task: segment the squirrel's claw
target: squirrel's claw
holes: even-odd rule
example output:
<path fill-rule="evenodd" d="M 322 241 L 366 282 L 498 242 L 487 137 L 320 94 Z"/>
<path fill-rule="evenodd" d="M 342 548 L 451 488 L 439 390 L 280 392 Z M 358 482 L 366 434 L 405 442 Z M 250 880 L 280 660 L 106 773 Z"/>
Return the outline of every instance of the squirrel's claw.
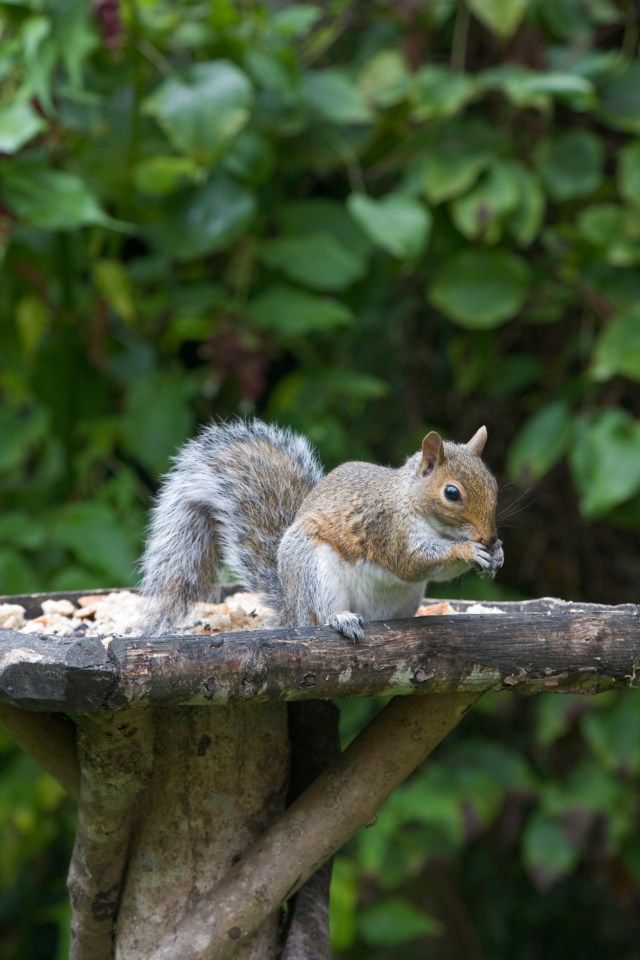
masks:
<path fill-rule="evenodd" d="M 502 540 L 497 540 L 489 547 L 481 543 L 473 542 L 474 557 L 472 562 L 472 566 L 482 577 L 493 578 L 497 570 L 503 565 L 504 559 L 502 544 Z"/>
<path fill-rule="evenodd" d="M 364 632 L 362 628 L 363 620 L 360 615 L 349 611 L 341 611 L 334 614 L 327 620 L 326 625 L 335 630 L 342 635 L 355 641 L 360 641 L 364 639 Z"/>
<path fill-rule="evenodd" d="M 502 541 L 497 538 L 492 547 L 491 568 L 494 572 L 498 569 L 503 566 L 504 560 L 504 555 Z"/>

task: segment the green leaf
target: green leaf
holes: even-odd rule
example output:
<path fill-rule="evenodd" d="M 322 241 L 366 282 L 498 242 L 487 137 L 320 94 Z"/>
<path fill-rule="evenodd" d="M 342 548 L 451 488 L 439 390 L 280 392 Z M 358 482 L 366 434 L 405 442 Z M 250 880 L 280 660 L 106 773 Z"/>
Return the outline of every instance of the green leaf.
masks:
<path fill-rule="evenodd" d="M 3 171 L 4 189 L 4 201 L 26 224 L 46 230 L 67 230 L 90 224 L 96 224 L 120 230 L 128 230 L 128 226 L 109 217 L 101 208 L 96 198 L 85 182 L 76 175 L 31 164 L 14 164 Z"/>
<path fill-rule="evenodd" d="M 547 890 L 573 870 L 579 859 L 579 852 L 568 840 L 565 830 L 557 819 L 537 809 L 530 815 L 525 826 L 522 838 L 522 851 L 524 866 L 534 878 L 537 887 L 542 890 Z"/>
<path fill-rule="evenodd" d="M 636 306 L 616 316 L 608 322 L 596 340 L 590 373 L 596 380 L 605 381 L 618 374 L 634 380 L 640 380 L 640 306 Z"/>
<path fill-rule="evenodd" d="M 453 117 L 460 113 L 468 103 L 476 97 L 480 89 L 476 79 L 466 74 L 453 72 L 449 68 L 437 65 L 430 65 L 422 68 L 414 75 L 412 99 L 413 107 L 411 115 L 413 120 L 417 121 Z"/>
<path fill-rule="evenodd" d="M 336 291 L 346 289 L 365 274 L 367 260 L 342 244 L 328 233 L 319 232 L 299 235 L 284 236 L 265 241 L 260 253 L 262 259 L 270 266 L 279 269 L 290 279 L 317 290 L 328 291 Z"/>
<path fill-rule="evenodd" d="M 622 694 L 606 709 L 591 712 L 584 717 L 581 725 L 586 739 L 593 751 L 595 757 L 605 770 L 609 770 L 616 775 L 635 776 L 640 772 L 640 698 L 636 689 Z"/>
<path fill-rule="evenodd" d="M 528 759 L 515 748 L 486 738 L 469 734 L 466 738 L 452 746 L 447 758 L 447 770 L 451 778 L 451 798 L 463 807 L 470 803 L 477 807 L 476 811 L 483 824 L 490 825 L 502 812 L 505 793 L 514 791 L 523 792 L 534 792 L 538 781 Z M 480 804 L 476 804 L 474 783 L 479 794 L 486 793 L 486 799 Z"/>
<path fill-rule="evenodd" d="M 489 329 L 504 323 L 520 311 L 528 295 L 531 279 L 528 265 L 517 255 L 504 251 L 465 250 L 446 261 L 432 282 L 429 294 L 429 298 L 433 305 L 455 322 L 468 329 Z"/>
<path fill-rule="evenodd" d="M 60 20 L 57 25 L 56 38 L 59 52 L 68 73 L 71 87 L 75 93 L 81 93 L 83 86 L 82 69 L 88 57 L 93 51 L 102 46 L 102 38 L 99 38 L 95 14 L 91 7 L 79 2 L 72 2 L 64 6 L 64 12 L 60 18 L 63 22 L 62 33 L 62 43 L 59 32 Z"/>
<path fill-rule="evenodd" d="M 270 287 L 249 303 L 249 312 L 257 326 L 277 334 L 282 337 L 297 337 L 318 331 L 330 330 L 336 327 L 349 324 L 352 319 L 352 313 L 347 307 L 335 298 L 313 294 L 282 284 Z"/>
<path fill-rule="evenodd" d="M 635 208 L 640 204 L 640 139 L 620 148 L 618 156 L 618 171 L 617 178 L 619 193 L 624 200 Z"/>
<path fill-rule="evenodd" d="M 278 212 L 278 218 L 283 232 L 294 234 L 315 233 L 328 233 L 338 241 L 342 247 L 346 247 L 359 257 L 368 262 L 373 247 L 370 240 L 349 214 L 344 203 L 324 198 L 315 198 L 286 204 Z"/>
<path fill-rule="evenodd" d="M 358 87 L 344 70 L 337 68 L 329 68 L 321 71 L 309 71 L 304 78 L 304 92 L 309 103 L 323 119 L 339 125 L 366 124 L 372 121 L 373 115 Z"/>
<path fill-rule="evenodd" d="M 210 180 L 201 186 L 192 188 L 169 201 L 165 217 L 149 228 L 149 236 L 169 255 L 179 260 L 188 260 L 227 248 L 239 238 L 246 229 L 255 213 L 256 199 L 252 191 L 221 172 L 216 172 Z"/>
<path fill-rule="evenodd" d="M 331 877 L 330 912 L 331 946 L 335 950 L 345 950 L 353 944 L 356 936 L 356 919 L 358 911 L 358 868 L 355 862 L 343 855 L 335 856 Z"/>
<path fill-rule="evenodd" d="M 371 946 L 392 947 L 409 943 L 425 936 L 441 936 L 444 930 L 441 923 L 415 906 L 407 900 L 397 897 L 386 897 L 378 902 L 361 910 L 358 923 L 363 939 Z"/>
<path fill-rule="evenodd" d="M 419 201 L 399 193 L 392 193 L 379 200 L 372 199 L 361 194 L 351 194 L 347 201 L 347 208 L 354 219 L 373 242 L 389 253 L 400 259 L 415 259 L 422 253 L 426 245 L 431 228 L 432 218 L 431 213 Z"/>
<path fill-rule="evenodd" d="M 358 76 L 358 86 L 366 101 L 382 108 L 394 105 L 405 99 L 409 91 L 411 83 L 411 77 L 406 65 L 404 58 L 399 51 L 390 49 L 380 51 L 367 61 Z"/>
<path fill-rule="evenodd" d="M 502 235 L 504 221 L 507 215 L 516 209 L 520 201 L 520 184 L 512 170 L 511 165 L 498 163 L 492 166 L 472 191 L 455 201 L 451 206 L 451 213 L 453 221 L 462 234 L 469 239 L 481 237 L 491 244 L 497 242 Z"/>
<path fill-rule="evenodd" d="M 181 77 L 170 77 L 144 102 L 143 110 L 155 118 L 175 148 L 188 156 L 199 165 L 210 166 L 223 154 L 249 120 L 253 102 L 253 89 L 248 77 L 236 66 L 225 59 L 191 65 Z"/>
<path fill-rule="evenodd" d="M 31 568 L 22 555 L 14 550 L 0 547 L 0 594 L 20 594 L 42 589 L 41 583 L 35 570 Z"/>
<path fill-rule="evenodd" d="M 97 286 L 114 312 L 127 322 L 131 322 L 135 316 L 134 292 L 130 280 L 124 267 L 119 261 L 102 259 L 95 262 L 93 266 L 93 275 Z"/>
<path fill-rule="evenodd" d="M 240 181 L 255 185 L 265 183 L 273 173 L 275 158 L 273 147 L 268 139 L 254 130 L 246 129 L 240 133 L 224 158 L 223 165 L 224 170 Z"/>
<path fill-rule="evenodd" d="M 536 153 L 536 165 L 543 184 L 554 199 L 562 201 L 591 195 L 598 189 L 603 180 L 604 160 L 604 148 L 602 142 L 595 134 L 583 129 L 573 129 L 541 144 Z"/>
<path fill-rule="evenodd" d="M 595 758 L 586 757 L 560 782 L 554 781 L 544 784 L 541 798 L 544 808 L 549 815 L 557 818 L 562 817 L 565 822 L 577 811 L 585 811 L 597 815 L 606 827 L 607 838 L 613 849 L 620 849 L 620 845 L 628 841 L 630 834 L 635 833 L 636 827 L 636 815 L 633 804 L 626 801 L 628 787 L 620 777 L 614 777 Z"/>
<path fill-rule="evenodd" d="M 597 248 L 606 251 L 615 244 L 626 229 L 625 223 L 626 217 L 626 212 L 620 204 L 604 203 L 590 206 L 580 211 L 577 221 L 577 226 L 579 235 Z"/>
<path fill-rule="evenodd" d="M 376 377 L 350 370 L 349 377 L 345 378 L 342 369 L 327 369 L 305 373 L 297 370 L 280 379 L 271 395 L 270 412 L 275 418 L 291 419 L 292 411 L 305 411 L 301 422 L 311 417 L 313 430 L 317 435 L 320 418 L 326 418 L 327 402 L 329 397 L 343 415 L 347 411 L 351 414 L 369 409 L 370 401 L 386 396 L 389 392 L 388 384 Z"/>
<path fill-rule="evenodd" d="M 567 451 L 572 438 L 573 418 L 571 409 L 565 401 L 556 401 L 543 407 L 530 418 L 519 432 L 509 448 L 508 461 L 508 471 L 511 478 L 528 481 L 537 480 L 546 474 L 560 459 Z"/>
<path fill-rule="evenodd" d="M 640 133 L 640 62 L 636 58 L 625 70 L 614 72 L 598 84 L 599 106 L 597 113 L 600 120 L 611 127 L 636 134 Z"/>
<path fill-rule="evenodd" d="M 21 30 L 21 40 L 26 69 L 26 83 L 22 93 L 36 96 L 47 113 L 52 113 L 53 109 L 50 86 L 56 59 L 55 47 L 50 38 L 52 26 L 52 20 L 45 16 L 35 16 L 31 15 L 25 20 Z"/>
<path fill-rule="evenodd" d="M 534 71 L 516 64 L 506 64 L 488 70 L 480 75 L 481 84 L 488 90 L 498 90 L 515 106 L 521 109 L 528 107 L 550 113 L 554 99 L 567 100 L 574 109 L 586 109 L 595 103 L 595 93 L 593 85 L 590 80 L 574 73 L 548 71 L 542 72 Z"/>
<path fill-rule="evenodd" d="M 543 696 L 536 698 L 535 709 L 535 743 L 541 747 L 547 747 L 566 735 L 581 714 L 590 708 L 585 702 L 584 695 L 563 694 L 562 696 Z"/>
<path fill-rule="evenodd" d="M 182 156 L 167 156 L 157 155 L 141 161 L 133 168 L 133 177 L 136 187 L 144 193 L 156 196 L 168 195 L 196 179 L 198 172 L 198 167 L 190 158 Z"/>
<path fill-rule="evenodd" d="M 16 303 L 15 318 L 21 343 L 26 356 L 31 357 L 35 354 L 50 324 L 50 313 L 45 302 L 39 297 L 34 294 L 26 294 Z"/>
<path fill-rule="evenodd" d="M 40 514 L 32 515 L 19 511 L 14 511 L 0 516 L 0 543 L 18 547 L 28 551 L 39 550 L 43 547 L 45 540 L 42 518 Z M 0 593 L 6 593 L 11 592 L 0 588 Z"/>
<path fill-rule="evenodd" d="M 107 577 L 109 586 L 130 582 L 134 574 L 137 557 L 136 545 L 125 530 L 114 510 L 106 504 L 97 502 L 67 504 L 57 512 L 50 525 L 50 535 L 56 543 L 68 549 L 76 559 L 99 574 Z"/>
<path fill-rule="evenodd" d="M 194 418 L 191 402 L 196 391 L 193 379 L 183 373 L 155 371 L 137 377 L 130 388 L 125 401 L 125 412 L 121 423 L 123 441 L 126 449 L 136 461 L 156 476 L 166 469 L 170 458 L 193 430 Z"/>
<path fill-rule="evenodd" d="M 28 103 L 15 103 L 0 110 L 0 152 L 7 154 L 13 154 L 20 150 L 28 141 L 47 128 L 47 124 Z"/>
<path fill-rule="evenodd" d="M 524 247 L 530 246 L 539 234 L 544 221 L 545 207 L 545 195 L 541 187 L 537 176 L 520 163 L 511 163 L 510 168 L 519 192 L 519 203 L 517 208 L 510 216 L 507 223 L 507 230 L 516 239 L 517 243 Z"/>
<path fill-rule="evenodd" d="M 577 220 L 577 227 L 579 235 L 601 252 L 602 259 L 615 266 L 631 266 L 640 261 L 640 223 L 635 211 L 616 204 L 609 203 L 605 204 L 595 204 L 581 211 Z"/>
<path fill-rule="evenodd" d="M 602 516 L 640 491 L 640 423 L 621 409 L 610 409 L 589 419 L 580 420 L 577 440 L 571 452 L 570 461 L 575 483 L 580 495 L 580 509 L 584 516 L 590 518 Z"/>
<path fill-rule="evenodd" d="M 493 370 L 492 377 L 494 381 L 493 387 L 496 394 L 501 396 L 516 395 L 521 395 L 534 385 L 546 381 L 546 370 L 542 361 L 530 353 L 523 353 L 512 351 L 503 358 Z"/>
<path fill-rule="evenodd" d="M 476 181 L 493 160 L 491 150 L 457 141 L 451 141 L 430 149 L 421 164 L 424 194 L 431 203 L 437 204 L 465 193 Z"/>
<path fill-rule="evenodd" d="M 10 410 L 5 407 L 0 409 L 0 474 L 13 472 L 22 466 L 39 446 L 43 443 L 47 435 L 50 424 L 49 418 L 42 407 L 21 411 Z"/>
<path fill-rule="evenodd" d="M 484 26 L 497 36 L 504 38 L 510 37 L 521 23 L 530 5 L 530 0 L 467 0 L 468 6 L 470 10 Z"/>
<path fill-rule="evenodd" d="M 197 389 L 194 379 L 181 372 L 153 370 L 148 373 L 137 377 L 130 387 L 125 400 L 124 415 L 121 422 L 123 443 L 126 449 L 137 462 L 155 475 L 166 469 L 170 458 L 193 430 L 194 420 L 192 401 Z"/>
<path fill-rule="evenodd" d="M 281 35 L 289 37 L 300 37 L 305 35 L 309 32 L 322 16 L 322 7 L 312 4 L 289 4 L 283 9 L 277 11 L 273 16 L 272 25 Z"/>

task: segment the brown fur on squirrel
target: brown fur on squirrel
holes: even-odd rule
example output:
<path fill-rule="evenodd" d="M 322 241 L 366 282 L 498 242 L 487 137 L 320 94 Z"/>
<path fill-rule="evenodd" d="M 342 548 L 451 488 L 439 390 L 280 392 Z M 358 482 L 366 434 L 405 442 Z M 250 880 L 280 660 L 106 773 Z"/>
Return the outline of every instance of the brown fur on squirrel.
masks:
<path fill-rule="evenodd" d="M 355 640 L 363 638 L 362 621 L 413 616 L 424 595 L 427 582 L 450 580 L 471 569 L 492 576 L 503 564 L 503 553 L 496 527 L 497 482 L 480 458 L 488 435 L 482 426 L 467 444 L 451 443 L 432 431 L 423 440 L 422 449 L 398 469 L 348 461 L 325 476 L 307 440 L 291 432 L 254 420 L 210 425 L 181 449 L 161 488 L 152 517 L 149 540 L 142 560 L 143 592 L 149 599 L 148 633 L 165 633 L 187 614 L 192 603 L 209 597 L 212 572 L 221 564 L 231 570 L 245 587 L 263 594 L 281 626 L 326 624 Z"/>

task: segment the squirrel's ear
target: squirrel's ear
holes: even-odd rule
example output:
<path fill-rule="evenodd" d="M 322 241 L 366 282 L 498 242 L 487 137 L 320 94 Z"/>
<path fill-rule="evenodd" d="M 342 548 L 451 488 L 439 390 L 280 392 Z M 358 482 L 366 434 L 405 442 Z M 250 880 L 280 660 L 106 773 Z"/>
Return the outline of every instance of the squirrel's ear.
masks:
<path fill-rule="evenodd" d="M 481 426 L 466 445 L 470 450 L 479 456 L 481 455 L 485 446 L 488 436 L 486 426 Z"/>
<path fill-rule="evenodd" d="M 436 466 L 441 465 L 444 461 L 444 452 L 442 439 L 437 432 L 433 431 L 426 435 L 422 442 L 422 455 L 418 470 L 419 475 L 426 476 L 432 472 Z"/>

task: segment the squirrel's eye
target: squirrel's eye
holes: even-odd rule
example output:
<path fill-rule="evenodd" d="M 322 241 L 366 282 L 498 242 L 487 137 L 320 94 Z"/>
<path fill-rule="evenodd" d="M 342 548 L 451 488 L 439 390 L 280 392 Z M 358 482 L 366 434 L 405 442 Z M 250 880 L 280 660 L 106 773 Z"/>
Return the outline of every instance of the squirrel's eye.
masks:
<path fill-rule="evenodd" d="M 452 484 L 447 484 L 444 489 L 444 495 L 447 500 L 454 502 L 459 502 L 461 499 L 461 495 L 460 491 L 456 486 Z"/>

